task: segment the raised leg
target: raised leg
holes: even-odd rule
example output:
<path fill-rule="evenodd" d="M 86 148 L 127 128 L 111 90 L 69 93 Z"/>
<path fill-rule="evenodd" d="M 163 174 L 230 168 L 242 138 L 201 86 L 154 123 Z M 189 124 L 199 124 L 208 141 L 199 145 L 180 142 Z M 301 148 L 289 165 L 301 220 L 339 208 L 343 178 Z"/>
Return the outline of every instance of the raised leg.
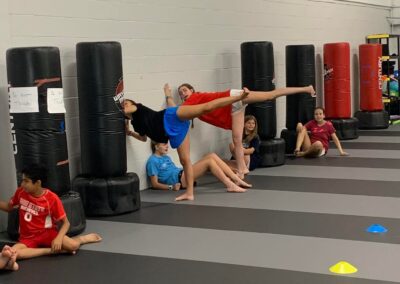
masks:
<path fill-rule="evenodd" d="M 182 120 L 190 120 L 197 117 L 210 112 L 214 110 L 231 104 L 235 102 L 243 99 L 247 97 L 248 93 L 244 91 L 241 96 L 232 96 L 220 98 L 211 101 L 206 103 L 195 105 L 187 105 L 179 106 L 177 112 L 177 116 Z"/>
<path fill-rule="evenodd" d="M 260 91 L 249 91 L 249 96 L 248 94 L 247 98 L 243 99 L 243 103 L 248 104 L 270 100 L 272 100 L 282 96 L 284 96 L 302 93 L 308 93 L 313 96 L 315 96 L 315 92 L 313 87 L 310 85 L 311 86 L 303 87 L 290 87 L 282 88 L 271 91 L 264 92 Z M 246 87 L 245 90 L 247 90 Z"/>

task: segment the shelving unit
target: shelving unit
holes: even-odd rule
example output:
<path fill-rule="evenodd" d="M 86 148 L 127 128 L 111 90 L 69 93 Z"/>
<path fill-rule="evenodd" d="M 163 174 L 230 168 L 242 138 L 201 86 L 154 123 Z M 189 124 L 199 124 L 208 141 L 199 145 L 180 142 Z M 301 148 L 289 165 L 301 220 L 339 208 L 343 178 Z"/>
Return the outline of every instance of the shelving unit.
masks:
<path fill-rule="evenodd" d="M 388 34 L 375 34 L 366 36 L 366 43 L 377 43 L 382 44 L 382 75 L 385 75 L 389 78 L 394 75 L 394 71 L 400 68 L 399 62 L 400 58 L 400 35 Z M 397 92 L 397 96 L 390 92 L 390 80 L 382 83 L 383 86 L 382 91 L 383 89 L 382 97 L 385 110 L 389 113 L 391 122 L 400 119 L 400 103 L 399 92 Z M 397 80 L 397 88 L 399 91 L 399 83 Z M 394 48 L 395 52 L 392 51 Z"/>

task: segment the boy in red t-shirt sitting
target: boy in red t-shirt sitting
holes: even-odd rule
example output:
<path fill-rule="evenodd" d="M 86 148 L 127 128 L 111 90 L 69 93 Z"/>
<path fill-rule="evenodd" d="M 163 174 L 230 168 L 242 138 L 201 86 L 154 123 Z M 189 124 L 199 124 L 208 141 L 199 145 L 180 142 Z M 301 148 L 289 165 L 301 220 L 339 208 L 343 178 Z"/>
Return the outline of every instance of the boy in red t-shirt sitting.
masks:
<path fill-rule="evenodd" d="M 88 234 L 71 238 L 66 235 L 69 229 L 70 225 L 62 204 L 58 196 L 48 189 L 41 187 L 46 179 L 46 170 L 42 167 L 38 165 L 32 165 L 22 171 L 22 180 L 21 185 L 8 203 L 0 200 L 0 209 L 7 212 L 11 211 L 13 207 L 19 207 L 19 213 L 20 237 L 18 243 L 13 246 L 10 250 L 6 250 L 4 258 L 9 259 L 12 263 L 12 253 L 16 254 L 16 259 L 24 259 L 51 254 L 63 252 L 75 253 L 81 245 L 89 243 L 99 242 L 102 238 L 97 234 Z M 9 267 L 12 264 L 8 263 L 2 265 L 0 260 L 0 268 L 5 268 Z"/>
<path fill-rule="evenodd" d="M 300 123 L 298 123 L 297 128 L 297 132 L 298 134 L 296 143 L 296 147 L 294 153 L 298 157 L 303 157 L 312 158 L 319 157 L 324 155 L 328 152 L 329 146 L 329 141 L 331 137 L 339 151 L 341 156 L 347 156 L 349 153 L 344 152 L 341 146 L 341 144 L 336 134 L 335 133 L 336 131 L 331 122 L 325 120 L 325 113 L 323 107 L 317 107 L 314 111 L 314 119 L 305 124 L 304 126 Z"/>

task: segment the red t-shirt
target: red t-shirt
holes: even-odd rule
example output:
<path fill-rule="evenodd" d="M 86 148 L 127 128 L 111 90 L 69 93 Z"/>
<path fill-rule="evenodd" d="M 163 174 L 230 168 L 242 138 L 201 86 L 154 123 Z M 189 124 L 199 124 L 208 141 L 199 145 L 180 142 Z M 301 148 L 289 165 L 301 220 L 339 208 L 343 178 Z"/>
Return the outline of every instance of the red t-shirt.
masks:
<path fill-rule="evenodd" d="M 44 193 L 39 197 L 35 197 L 28 193 L 20 186 L 10 201 L 11 206 L 19 206 L 19 214 L 20 238 L 30 238 L 42 233 L 47 229 L 51 228 L 56 229 L 56 222 L 64 218 L 66 215 L 61 201 L 57 195 L 48 189 L 44 189 Z"/>
<path fill-rule="evenodd" d="M 232 119 L 231 115 L 232 109 L 232 104 L 224 107 L 217 109 L 209 113 L 203 115 L 199 117 L 199 119 L 210 124 L 224 129 L 231 130 L 232 128 Z M 195 105 L 209 102 L 216 99 L 230 96 L 230 90 L 228 90 L 223 92 L 203 93 L 196 92 L 190 95 L 189 98 L 181 105 Z"/>
<path fill-rule="evenodd" d="M 335 129 L 330 121 L 326 121 L 323 125 L 318 125 L 318 123 L 314 120 L 312 120 L 305 124 L 306 129 L 311 132 L 310 139 L 312 144 L 313 142 L 320 141 L 323 145 L 323 146 L 327 153 L 329 146 L 329 141 L 331 137 L 332 134 L 335 133 Z"/>

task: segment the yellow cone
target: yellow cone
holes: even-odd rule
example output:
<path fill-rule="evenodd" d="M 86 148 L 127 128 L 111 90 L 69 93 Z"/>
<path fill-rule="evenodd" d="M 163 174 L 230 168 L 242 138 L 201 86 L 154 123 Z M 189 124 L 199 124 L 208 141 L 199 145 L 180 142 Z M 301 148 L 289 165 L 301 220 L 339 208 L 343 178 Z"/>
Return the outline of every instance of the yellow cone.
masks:
<path fill-rule="evenodd" d="M 350 274 L 354 273 L 358 271 L 358 269 L 349 263 L 344 261 L 341 261 L 336 264 L 332 266 L 329 268 L 330 272 L 340 274 Z"/>

